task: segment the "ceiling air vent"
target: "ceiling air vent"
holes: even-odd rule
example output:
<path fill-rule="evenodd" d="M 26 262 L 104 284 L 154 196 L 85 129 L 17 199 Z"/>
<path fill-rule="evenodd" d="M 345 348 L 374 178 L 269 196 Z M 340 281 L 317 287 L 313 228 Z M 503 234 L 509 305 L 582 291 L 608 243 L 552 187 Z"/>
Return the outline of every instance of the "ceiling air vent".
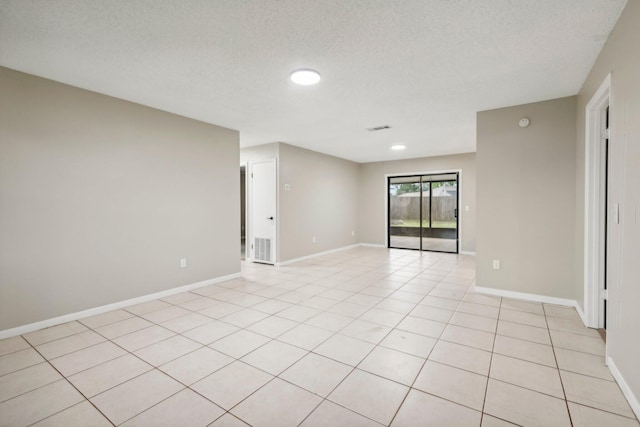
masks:
<path fill-rule="evenodd" d="M 389 129 L 392 127 L 388 125 L 383 125 L 381 126 L 374 127 L 370 128 L 367 128 L 366 130 L 371 132 L 385 130 L 385 129 Z"/>

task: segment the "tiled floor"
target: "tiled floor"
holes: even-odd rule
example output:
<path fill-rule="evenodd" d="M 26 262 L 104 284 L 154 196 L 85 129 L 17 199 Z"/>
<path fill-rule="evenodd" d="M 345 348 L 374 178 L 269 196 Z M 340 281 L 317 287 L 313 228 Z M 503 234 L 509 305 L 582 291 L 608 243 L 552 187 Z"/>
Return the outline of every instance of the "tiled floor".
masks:
<path fill-rule="evenodd" d="M 597 332 L 583 327 L 574 309 L 474 294 L 474 257 L 374 248 L 358 248 L 279 268 L 250 264 L 244 265 L 243 278 L 0 341 L 0 425 L 5 426 L 296 426 L 476 426 L 491 427 L 517 425 L 548 426 L 640 426 L 604 363 L 604 345 Z"/>

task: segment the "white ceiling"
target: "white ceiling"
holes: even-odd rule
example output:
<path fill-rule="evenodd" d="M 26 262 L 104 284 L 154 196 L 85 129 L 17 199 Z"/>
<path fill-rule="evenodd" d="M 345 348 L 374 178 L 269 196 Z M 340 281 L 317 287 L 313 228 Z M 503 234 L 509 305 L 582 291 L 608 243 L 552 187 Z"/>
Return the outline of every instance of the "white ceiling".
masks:
<path fill-rule="evenodd" d="M 175 0 L 171 1 L 111 0 L 0 0 L 0 65 L 241 131 L 241 147 L 279 141 L 361 162 L 475 151 L 475 119 L 477 111 L 573 95 L 577 93 L 627 0 Z M 323 80 L 315 87 L 301 87 L 289 82 L 289 72 L 305 66 L 320 71 Z M 389 146 L 399 142 L 409 146 L 405 152 L 391 152 Z M 364 129 L 387 124 L 393 128 L 373 133 Z"/>

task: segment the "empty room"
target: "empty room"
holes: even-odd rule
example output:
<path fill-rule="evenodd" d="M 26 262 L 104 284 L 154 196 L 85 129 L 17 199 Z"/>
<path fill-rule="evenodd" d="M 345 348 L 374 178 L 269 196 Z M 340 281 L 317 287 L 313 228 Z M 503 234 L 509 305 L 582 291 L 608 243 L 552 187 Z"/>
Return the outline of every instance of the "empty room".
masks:
<path fill-rule="evenodd" d="M 0 426 L 235 426 L 276 427 L 299 426 L 640 427 L 640 59 L 640 0 L 210 0 L 59 0 L 0 0 Z"/>

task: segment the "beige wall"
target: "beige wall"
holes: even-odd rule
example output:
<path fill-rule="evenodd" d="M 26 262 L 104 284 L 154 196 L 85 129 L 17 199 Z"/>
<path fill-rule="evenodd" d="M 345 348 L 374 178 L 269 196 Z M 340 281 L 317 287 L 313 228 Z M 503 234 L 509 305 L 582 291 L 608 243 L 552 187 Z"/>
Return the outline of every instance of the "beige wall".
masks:
<path fill-rule="evenodd" d="M 239 268 L 239 245 L 238 132 L 222 128 L 6 69 L 0 68 L 0 282 L 0 330 L 6 329 L 127 299 L 238 272 Z M 188 268 L 179 269 L 179 258 L 188 258 Z"/>
<path fill-rule="evenodd" d="M 575 178 L 576 168 L 575 149 L 576 97 L 568 97 L 554 100 L 482 112 L 477 114 L 477 195 L 478 199 L 477 218 L 477 286 L 570 299 L 574 299 L 575 243 L 574 213 L 575 209 Z M 524 117 L 530 118 L 530 126 L 521 129 L 517 123 Z M 492 270 L 493 259 L 501 260 L 501 270 Z"/>
<path fill-rule="evenodd" d="M 344 247 L 359 242 L 356 232 L 358 219 L 358 164 L 350 161 L 281 143 L 279 149 L 279 172 L 280 258 L 281 262 L 333 249 Z M 290 186 L 290 191 L 285 190 L 286 183 Z M 316 243 L 311 242 L 315 235 Z"/>
<path fill-rule="evenodd" d="M 359 242 L 380 245 L 384 245 L 386 240 L 386 221 L 385 213 L 387 208 L 385 200 L 386 192 L 386 175 L 417 173 L 448 170 L 462 170 L 461 181 L 462 203 L 460 207 L 461 237 L 462 237 L 460 251 L 475 252 L 476 230 L 476 220 L 475 216 L 476 202 L 476 174 L 475 153 L 392 161 L 367 163 L 360 165 L 360 182 L 358 194 L 359 208 L 358 232 Z M 469 206 L 469 211 L 465 211 L 464 206 Z"/>
<path fill-rule="evenodd" d="M 280 143 L 270 143 L 261 145 L 243 148 L 240 151 L 240 160 L 241 164 L 246 164 L 249 162 L 278 158 L 279 152 Z"/>
<path fill-rule="evenodd" d="M 577 184 L 576 229 L 579 237 L 576 241 L 577 278 L 574 293 L 581 303 L 584 296 L 583 259 L 584 246 L 583 235 L 584 219 L 585 107 L 609 72 L 612 73 L 610 108 L 611 128 L 609 175 L 609 200 L 611 204 L 620 203 L 620 225 L 609 224 L 609 288 L 607 342 L 607 351 L 637 399 L 640 398 L 640 371 L 637 364 L 640 359 L 640 311 L 637 307 L 640 303 L 640 97 L 640 56 L 637 51 L 640 44 L 640 1 L 629 1 L 578 95 L 577 110 L 577 138 L 576 142 L 577 160 L 576 180 Z"/>

